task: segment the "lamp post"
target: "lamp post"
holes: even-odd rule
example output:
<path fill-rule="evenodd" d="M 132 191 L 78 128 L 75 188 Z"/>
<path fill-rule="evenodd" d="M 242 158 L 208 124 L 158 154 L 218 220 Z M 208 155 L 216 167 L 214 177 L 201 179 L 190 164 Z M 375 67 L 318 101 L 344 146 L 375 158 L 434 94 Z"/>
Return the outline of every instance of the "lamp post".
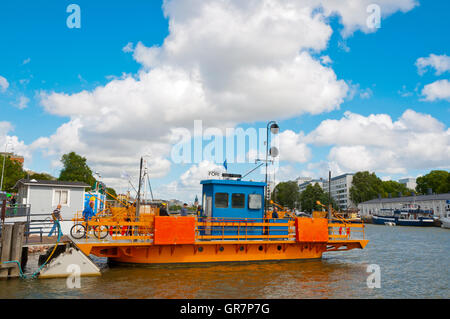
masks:
<path fill-rule="evenodd" d="M 279 130 L 279 128 L 278 124 L 274 121 L 270 121 L 269 123 L 268 121 L 267 127 L 266 134 L 267 132 L 266 139 L 266 146 L 265 173 L 265 178 L 266 190 L 265 199 L 266 197 L 265 204 L 265 208 L 264 210 L 266 213 L 267 209 L 267 204 L 268 184 L 268 172 L 267 174 L 268 169 L 268 165 L 269 145 L 269 130 L 270 130 L 272 134 L 278 134 Z"/>
<path fill-rule="evenodd" d="M 2 191 L 3 187 L 4 171 L 5 167 L 6 153 L 8 145 L 13 145 L 9 142 L 8 141 L 5 145 L 5 149 L 4 154 L 2 170 L 1 180 L 0 187 L 0 191 Z"/>

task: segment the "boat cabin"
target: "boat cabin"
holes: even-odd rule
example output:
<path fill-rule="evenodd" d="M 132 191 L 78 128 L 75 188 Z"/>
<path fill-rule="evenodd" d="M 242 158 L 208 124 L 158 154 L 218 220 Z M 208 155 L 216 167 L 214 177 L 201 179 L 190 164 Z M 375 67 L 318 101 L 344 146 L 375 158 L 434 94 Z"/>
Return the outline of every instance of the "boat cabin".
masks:
<path fill-rule="evenodd" d="M 243 219 L 247 218 L 254 219 L 262 219 L 264 216 L 264 193 L 265 183 L 259 182 L 244 181 L 238 180 L 220 180 L 213 179 L 200 181 L 203 186 L 202 196 L 204 216 L 210 218 L 232 218 Z"/>
<path fill-rule="evenodd" d="M 248 235 L 260 235 L 264 232 L 263 227 L 253 226 L 248 228 L 245 224 L 248 222 L 262 222 L 264 217 L 264 193 L 265 183 L 236 180 L 220 180 L 214 179 L 200 181 L 203 186 L 202 196 L 204 221 L 221 221 L 233 223 L 235 226 L 224 229 L 220 227 L 207 227 L 200 230 L 200 234 L 213 235 L 227 235 L 232 236 L 239 235 L 242 230 Z"/>

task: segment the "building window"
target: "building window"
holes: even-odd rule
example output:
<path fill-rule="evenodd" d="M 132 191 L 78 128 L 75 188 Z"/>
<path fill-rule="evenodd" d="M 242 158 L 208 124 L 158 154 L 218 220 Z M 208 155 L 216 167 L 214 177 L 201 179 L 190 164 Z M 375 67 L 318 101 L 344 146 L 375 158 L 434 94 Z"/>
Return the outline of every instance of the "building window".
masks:
<path fill-rule="evenodd" d="M 67 190 L 54 190 L 53 202 L 53 206 L 57 206 L 58 204 L 66 206 L 70 205 L 69 204 L 69 191 Z"/>
<path fill-rule="evenodd" d="M 262 198 L 260 194 L 249 194 L 248 199 L 248 205 L 249 209 L 261 209 L 262 207 Z"/>
<path fill-rule="evenodd" d="M 245 206 L 245 194 L 238 193 L 234 193 L 233 195 L 232 193 L 232 208 L 244 208 Z"/>
<path fill-rule="evenodd" d="M 215 207 L 218 208 L 228 208 L 228 197 L 229 197 L 228 193 L 216 193 L 215 196 Z"/>

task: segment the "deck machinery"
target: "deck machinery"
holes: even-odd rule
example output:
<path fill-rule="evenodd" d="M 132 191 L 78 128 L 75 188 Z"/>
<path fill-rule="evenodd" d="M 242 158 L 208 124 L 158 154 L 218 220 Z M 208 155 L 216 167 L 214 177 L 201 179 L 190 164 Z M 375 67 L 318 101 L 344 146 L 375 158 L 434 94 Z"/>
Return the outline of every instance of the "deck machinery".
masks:
<path fill-rule="evenodd" d="M 315 259 L 321 258 L 324 252 L 364 248 L 367 244 L 364 233 L 364 224 L 351 223 L 337 216 L 331 219 L 321 218 L 295 217 L 295 214 L 279 211 L 279 218 L 272 218 L 272 209 L 265 207 L 264 192 L 265 183 L 236 180 L 204 180 L 202 198 L 203 216 L 160 216 L 157 209 L 147 213 L 136 214 L 136 207 L 109 208 L 106 212 L 88 222 L 85 238 L 74 240 L 77 247 L 86 255 L 92 254 L 99 257 L 107 257 L 111 262 L 142 264 L 194 263 L 217 262 L 230 262 L 280 260 Z M 75 223 L 85 223 L 79 219 L 75 219 Z"/>

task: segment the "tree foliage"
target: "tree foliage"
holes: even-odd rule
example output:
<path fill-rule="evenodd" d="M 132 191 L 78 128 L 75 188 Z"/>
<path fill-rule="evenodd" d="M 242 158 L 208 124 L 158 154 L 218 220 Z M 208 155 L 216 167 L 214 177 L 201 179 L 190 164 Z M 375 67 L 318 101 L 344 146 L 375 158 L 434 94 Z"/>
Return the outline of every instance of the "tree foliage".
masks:
<path fill-rule="evenodd" d="M 398 196 L 400 192 L 402 196 L 408 196 L 412 195 L 413 190 L 407 188 L 406 185 L 400 183 L 395 181 L 382 181 L 382 188 L 383 190 L 382 197 L 388 197 L 389 193 L 393 197 L 398 197 Z"/>
<path fill-rule="evenodd" d="M 3 155 L 0 159 L 0 175 L 3 169 L 3 162 L 5 162 L 5 167 L 3 173 L 3 184 L 2 191 L 11 192 L 15 191 L 13 188 L 17 181 L 21 179 L 26 177 L 26 172 L 22 169 L 22 165 L 18 162 L 10 159 L 10 157 L 3 158 Z"/>
<path fill-rule="evenodd" d="M 446 193 L 450 192 L 450 174 L 448 171 L 440 170 L 434 170 L 429 173 L 423 176 L 417 178 L 416 183 L 417 183 L 416 192 L 423 194 L 427 194 L 429 188 L 431 188 L 434 193 Z"/>
<path fill-rule="evenodd" d="M 49 174 L 45 173 L 34 173 L 30 175 L 29 174 L 29 179 L 42 180 L 56 180 L 56 178 Z"/>
<path fill-rule="evenodd" d="M 393 197 L 398 197 L 400 193 L 402 196 L 410 196 L 415 191 L 408 189 L 405 185 L 395 181 L 383 181 L 374 174 L 376 173 L 370 173 L 365 171 L 363 172 L 357 172 L 353 177 L 352 186 L 350 189 L 350 199 L 357 205 L 362 202 L 377 198 L 379 194 L 382 198 Z"/>
<path fill-rule="evenodd" d="M 300 202 L 300 193 L 298 184 L 294 181 L 290 181 L 286 182 L 281 182 L 277 184 L 272 194 L 271 199 L 278 204 L 292 209 L 298 207 Z"/>
<path fill-rule="evenodd" d="M 92 170 L 89 167 L 86 162 L 86 158 L 79 155 L 74 152 L 71 152 L 62 156 L 61 161 L 63 164 L 63 168 L 60 173 L 58 180 L 62 181 L 83 182 L 89 185 L 93 186 L 95 183 L 95 179 L 93 176 Z"/>
<path fill-rule="evenodd" d="M 106 190 L 107 194 L 106 195 L 108 200 L 113 200 L 116 198 L 113 198 L 116 197 L 117 199 L 117 194 L 115 190 L 113 188 L 107 187 Z M 111 195 L 112 195 L 115 197 L 112 197 Z"/>
<path fill-rule="evenodd" d="M 350 189 L 350 197 L 351 201 L 357 205 L 362 202 L 370 200 L 376 198 L 378 194 L 383 195 L 384 193 L 383 184 L 381 180 L 373 173 L 366 171 L 361 172 L 357 172 L 353 177 L 352 186 Z"/>
<path fill-rule="evenodd" d="M 328 192 L 325 192 L 319 184 L 315 183 L 314 185 L 309 184 L 306 188 L 300 195 L 300 200 L 301 210 L 304 212 L 311 213 L 315 210 L 317 211 L 321 211 L 322 207 L 316 203 L 319 201 L 324 205 L 328 207 L 330 198 Z M 333 208 L 337 210 L 338 206 L 334 199 L 331 197 L 331 203 Z"/>

